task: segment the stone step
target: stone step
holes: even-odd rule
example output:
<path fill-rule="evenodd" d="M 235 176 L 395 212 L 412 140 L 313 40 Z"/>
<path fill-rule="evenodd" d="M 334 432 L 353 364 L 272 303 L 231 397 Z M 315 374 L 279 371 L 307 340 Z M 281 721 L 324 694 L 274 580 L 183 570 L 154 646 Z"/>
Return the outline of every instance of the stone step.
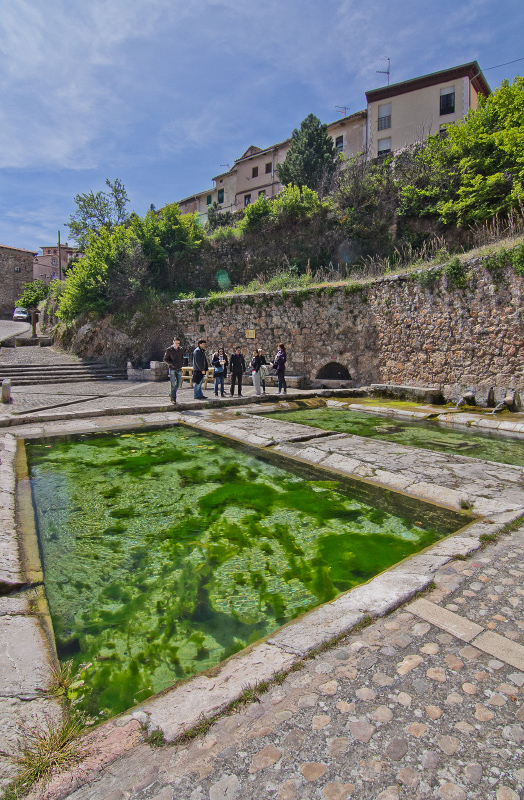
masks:
<path fill-rule="evenodd" d="M 64 378 L 65 377 L 55 378 L 51 377 L 41 378 L 31 377 L 33 378 L 11 378 L 11 386 L 17 386 L 52 385 L 59 383 L 69 383 L 98 382 L 112 380 L 127 381 L 126 375 L 120 375 L 116 374 L 105 376 L 79 376 Z M 0 377 L 0 381 L 5 378 Z"/>
<path fill-rule="evenodd" d="M 59 371 L 80 370 L 97 370 L 102 371 L 107 370 L 109 366 L 113 369 L 118 369 L 122 370 L 125 369 L 121 366 L 99 363 L 91 363 L 81 362 L 67 363 L 59 362 L 57 363 L 25 364 L 0 364 L 0 371 L 8 370 L 21 373 L 26 372 L 55 370 Z"/>
<path fill-rule="evenodd" d="M 65 364 L 27 365 L 10 365 L 0 366 L 0 381 L 9 377 L 12 386 L 24 386 L 36 384 L 72 383 L 111 380 L 127 380 L 127 373 L 125 368 L 108 365 L 89 365 L 80 363 L 69 365 Z"/>

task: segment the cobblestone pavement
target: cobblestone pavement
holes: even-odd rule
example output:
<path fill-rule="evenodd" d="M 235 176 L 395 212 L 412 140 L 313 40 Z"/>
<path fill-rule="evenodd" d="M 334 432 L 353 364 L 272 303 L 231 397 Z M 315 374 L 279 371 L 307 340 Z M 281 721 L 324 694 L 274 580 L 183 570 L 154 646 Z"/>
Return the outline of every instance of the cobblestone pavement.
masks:
<path fill-rule="evenodd" d="M 155 748 L 142 743 L 101 772 L 94 781 L 70 793 L 60 794 L 74 800 L 341 800 L 391 800 L 435 798 L 446 800 L 518 800 L 524 797 L 524 648 L 516 647 L 517 659 L 503 646 L 494 656 L 467 641 L 478 629 L 465 621 L 470 620 L 501 635 L 510 648 L 516 643 L 524 644 L 524 526 L 466 559 L 449 562 L 435 574 L 436 588 L 421 601 L 416 601 L 350 635 L 334 647 L 308 660 L 252 703 L 216 722 L 205 735 L 184 746 Z M 429 623 L 416 612 L 418 607 L 436 609 L 434 625 Z M 129 722 L 129 716 L 120 719 L 121 726 Z"/>
<path fill-rule="evenodd" d="M 79 412 L 92 410 L 100 407 L 109 408 L 123 406 L 154 406 L 160 403 L 168 404 L 170 400 L 170 382 L 147 382 L 131 383 L 127 381 L 93 381 L 79 383 L 35 384 L 28 386 L 14 386 L 11 391 L 12 403 L 8 406 L 1 406 L 1 414 L 16 414 L 55 407 L 65 408 L 71 403 L 71 409 Z M 192 402 L 194 395 L 192 386 L 185 382 L 183 389 L 179 390 L 177 398 L 180 403 Z M 243 397 L 249 397 L 255 395 L 253 386 L 248 385 L 243 387 Z M 213 386 L 209 383 L 205 395 L 210 400 L 214 399 Z M 276 395 L 277 389 L 273 387 L 267 389 L 267 395 Z M 303 395 L 312 394 L 307 389 Z M 231 397 L 227 391 L 226 398 Z M 301 390 L 293 390 L 294 393 Z"/>

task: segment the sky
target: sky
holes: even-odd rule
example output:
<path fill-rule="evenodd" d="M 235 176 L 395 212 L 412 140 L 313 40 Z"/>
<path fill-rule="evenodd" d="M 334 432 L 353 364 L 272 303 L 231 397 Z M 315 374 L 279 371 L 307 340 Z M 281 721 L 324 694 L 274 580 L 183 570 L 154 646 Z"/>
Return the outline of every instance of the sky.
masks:
<path fill-rule="evenodd" d="M 477 59 L 491 87 L 524 72 L 524 60 L 498 68 L 501 63 L 524 57 L 524 2 L 517 0 L 404 0 L 400 3 L 383 0 L 87 0 L 0 0 L 0 244 L 35 250 L 56 242 L 59 229 L 62 242 L 70 239 L 66 223 L 75 210 L 75 194 L 105 189 L 105 178 L 123 180 L 130 200 L 129 209 L 143 215 L 152 203 L 158 207 L 212 187 L 212 177 L 222 172 L 252 144 L 263 148 L 287 138 L 310 112 L 329 123 L 338 117 L 336 106 L 349 106 L 348 114 L 365 108 L 365 91 L 385 85 L 386 56 L 391 58 L 391 84 Z"/>

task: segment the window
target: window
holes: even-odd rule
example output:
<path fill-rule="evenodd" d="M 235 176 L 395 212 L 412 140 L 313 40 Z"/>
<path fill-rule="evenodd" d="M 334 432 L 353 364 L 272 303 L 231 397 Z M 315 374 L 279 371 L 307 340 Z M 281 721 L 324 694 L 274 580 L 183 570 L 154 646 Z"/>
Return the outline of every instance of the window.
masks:
<path fill-rule="evenodd" d="M 378 155 L 379 157 L 387 155 L 391 152 L 391 138 L 387 138 L 378 140 Z"/>
<path fill-rule="evenodd" d="M 267 162 L 265 165 L 265 172 L 266 174 L 270 174 L 272 171 L 272 164 L 271 162 Z"/>
<path fill-rule="evenodd" d="M 265 189 L 263 189 L 258 192 L 258 197 L 265 197 L 266 194 Z"/>
<path fill-rule="evenodd" d="M 258 177 L 258 166 L 252 168 L 252 178 L 254 178 Z"/>
<path fill-rule="evenodd" d="M 439 135 L 441 139 L 445 139 L 448 137 L 447 126 L 443 124 L 439 126 Z"/>
<path fill-rule="evenodd" d="M 251 194 L 246 194 L 244 197 L 244 206 L 247 207 L 250 203 L 251 205 Z"/>
<path fill-rule="evenodd" d="M 344 144 L 343 139 L 343 135 L 336 137 L 335 142 L 335 147 L 340 153 L 343 149 Z"/>
<path fill-rule="evenodd" d="M 385 130 L 391 128 L 391 103 L 379 105 L 378 110 L 378 130 Z"/>
<path fill-rule="evenodd" d="M 54 254 L 57 254 L 57 250 L 55 248 L 53 251 Z"/>
<path fill-rule="evenodd" d="M 220 204 L 224 202 L 224 190 L 223 188 L 218 190 L 218 203 Z"/>
<path fill-rule="evenodd" d="M 57 264 L 57 260 L 56 258 L 52 258 L 52 265 L 56 265 Z"/>
<path fill-rule="evenodd" d="M 207 195 L 206 201 L 206 205 L 211 205 L 212 201 L 212 195 Z"/>
<path fill-rule="evenodd" d="M 440 115 L 451 114 L 455 112 L 455 86 L 440 90 Z"/>

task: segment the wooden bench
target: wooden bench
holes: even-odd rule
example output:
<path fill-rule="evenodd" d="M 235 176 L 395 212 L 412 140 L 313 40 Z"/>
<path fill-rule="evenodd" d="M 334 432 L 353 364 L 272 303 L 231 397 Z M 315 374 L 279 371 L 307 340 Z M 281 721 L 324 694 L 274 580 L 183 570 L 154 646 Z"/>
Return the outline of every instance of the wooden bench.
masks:
<path fill-rule="evenodd" d="M 192 382 L 193 366 L 183 366 L 182 369 L 182 378 L 181 387 L 183 389 L 184 381 L 188 379 L 190 386 Z M 207 389 L 207 384 L 210 379 L 213 380 L 214 378 L 214 368 L 208 368 L 204 380 L 204 390 Z"/>

